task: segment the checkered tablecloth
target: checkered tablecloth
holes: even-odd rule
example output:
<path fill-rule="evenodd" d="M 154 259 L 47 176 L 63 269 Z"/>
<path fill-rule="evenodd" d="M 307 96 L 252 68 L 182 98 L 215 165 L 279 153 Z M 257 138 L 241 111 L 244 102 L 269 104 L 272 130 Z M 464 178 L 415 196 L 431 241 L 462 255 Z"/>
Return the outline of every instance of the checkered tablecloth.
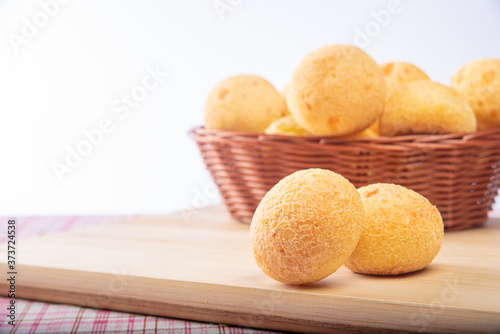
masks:
<path fill-rule="evenodd" d="M 176 319 L 94 309 L 69 305 L 48 303 L 28 300 L 16 300 L 16 326 L 8 325 L 7 308 L 10 299 L 0 296 L 0 333 L 32 334 L 37 333 L 70 333 L 87 334 L 128 333 L 132 334 L 141 333 L 145 334 L 152 333 L 187 333 L 191 334 L 202 333 L 223 333 L 227 334 L 254 333 L 276 333 L 266 331 L 216 324 L 187 321 Z M 72 229 L 90 225 L 103 224 L 118 220 L 125 217 L 18 217 L 16 230 L 18 239 Z M 7 240 L 6 235 L 1 233 L 0 244 Z M 3 217 L 0 221 L 7 222 L 7 217 Z M 22 248 L 22 241 L 19 246 Z"/>

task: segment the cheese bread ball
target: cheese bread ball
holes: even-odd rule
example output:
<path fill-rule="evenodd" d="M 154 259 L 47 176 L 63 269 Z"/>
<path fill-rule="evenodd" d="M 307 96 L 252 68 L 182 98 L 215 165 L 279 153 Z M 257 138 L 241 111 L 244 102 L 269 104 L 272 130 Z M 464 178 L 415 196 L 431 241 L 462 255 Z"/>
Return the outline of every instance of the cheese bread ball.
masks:
<path fill-rule="evenodd" d="M 362 197 L 365 213 L 365 225 L 359 241 L 354 251 L 344 265 L 355 273 L 381 275 L 395 275 L 407 273 L 422 269 L 430 263 L 438 253 L 443 242 L 444 228 L 440 212 L 426 198 L 415 192 L 399 185 L 378 183 L 357 189 Z"/>
<path fill-rule="evenodd" d="M 426 73 L 414 65 L 404 62 L 390 62 L 381 65 L 386 81 L 386 99 L 396 91 L 403 87 L 407 83 L 414 81 L 423 80 L 430 80 Z M 379 133 L 378 126 L 379 122 L 378 118 L 370 127 L 371 130 L 378 134 Z"/>
<path fill-rule="evenodd" d="M 414 81 L 423 80 L 430 80 L 426 73 L 414 65 L 404 62 L 390 62 L 381 65 L 386 80 L 386 84 L 387 98 L 393 93 L 398 90 L 407 83 Z"/>
<path fill-rule="evenodd" d="M 313 135 L 300 126 L 291 115 L 279 119 L 273 122 L 265 131 L 266 134 L 278 135 L 305 136 L 311 136 Z M 343 138 L 373 138 L 379 136 L 372 130 L 368 128 L 360 132 L 354 134 L 343 136 Z"/>
<path fill-rule="evenodd" d="M 262 133 L 271 123 L 287 114 L 284 99 L 280 93 L 266 80 L 260 77 L 252 75 L 237 75 L 229 78 L 219 83 L 210 93 L 207 99 L 205 110 L 205 126 L 207 129 L 232 131 L 253 132 Z"/>
<path fill-rule="evenodd" d="M 358 133 L 347 136 L 346 138 L 373 138 L 378 137 L 378 134 L 376 132 L 369 128 L 366 129 Z"/>
<path fill-rule="evenodd" d="M 382 112 L 385 101 L 385 79 L 381 68 L 372 58 L 360 49 L 353 46 L 341 45 L 330 45 L 318 49 L 310 53 L 303 59 L 295 70 L 286 91 L 286 100 L 288 108 L 298 124 L 314 135 L 324 135 L 333 136 L 351 134 L 359 132 L 370 126 Z"/>
<path fill-rule="evenodd" d="M 385 136 L 391 136 L 413 134 L 435 134 L 458 133 L 468 133 L 476 131 L 476 120 L 473 111 L 463 96 L 453 89 L 444 85 L 435 82 L 421 81 L 410 82 L 390 96 L 387 102 L 383 113 L 380 118 L 379 129 L 380 135 Z"/>
<path fill-rule="evenodd" d="M 292 116 L 286 116 L 273 122 L 265 131 L 266 134 L 283 135 L 291 135 L 308 136 L 312 136 L 309 132 L 303 128 L 299 126 Z"/>
<path fill-rule="evenodd" d="M 465 65 L 454 74 L 451 79 L 452 87 L 465 96 L 475 113 L 477 120 L 478 130 L 488 130 L 500 127 L 500 59 L 484 59 L 471 62 Z"/>
<path fill-rule="evenodd" d="M 265 274 L 278 281 L 293 285 L 307 284 L 321 280 L 336 271 L 345 261 L 355 248 L 362 230 L 364 219 L 364 211 L 360 196 L 353 185 L 342 176 L 331 171 L 319 169 L 309 169 L 296 172 L 284 178 L 269 191 L 262 200 L 253 217 L 250 229 L 252 251 L 258 265 Z"/>

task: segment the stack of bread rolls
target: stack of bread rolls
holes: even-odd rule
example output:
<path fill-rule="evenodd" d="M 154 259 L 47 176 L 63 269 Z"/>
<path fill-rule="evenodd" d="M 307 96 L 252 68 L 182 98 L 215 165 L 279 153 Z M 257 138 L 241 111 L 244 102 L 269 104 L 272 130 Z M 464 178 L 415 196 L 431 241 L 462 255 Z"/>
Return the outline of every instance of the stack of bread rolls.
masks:
<path fill-rule="evenodd" d="M 366 137 L 430 134 L 465 133 L 500 128 L 500 59 L 483 59 L 467 63 L 452 76 L 450 87 L 431 81 L 428 75 L 416 66 L 405 62 L 393 62 L 379 65 L 367 54 L 357 47 L 345 45 L 328 45 L 309 53 L 298 65 L 285 89 L 280 93 L 266 79 L 252 75 L 240 75 L 228 78 L 217 85 L 208 96 L 205 112 L 205 128 L 212 130 L 261 133 L 276 135 Z"/>

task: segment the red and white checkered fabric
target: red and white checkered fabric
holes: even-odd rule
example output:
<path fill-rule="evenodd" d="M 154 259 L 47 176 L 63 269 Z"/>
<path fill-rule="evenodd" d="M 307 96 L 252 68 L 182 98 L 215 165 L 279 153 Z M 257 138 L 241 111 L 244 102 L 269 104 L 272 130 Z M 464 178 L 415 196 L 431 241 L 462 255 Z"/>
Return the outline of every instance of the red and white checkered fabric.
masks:
<path fill-rule="evenodd" d="M 24 334 L 47 333 L 101 334 L 114 333 L 146 334 L 151 333 L 184 333 L 189 334 L 208 333 L 240 334 L 245 333 L 273 333 L 266 331 L 236 327 L 219 324 L 204 323 L 159 317 L 103 310 L 68 305 L 16 299 L 16 326 L 8 325 L 7 308 L 10 299 L 0 296 L 0 333 L 11 333 Z M 103 224 L 119 220 L 124 217 L 76 217 L 17 217 L 17 237 L 21 240 L 19 244 L 22 252 L 22 238 L 57 232 L 90 225 Z M 0 238 L 0 243 L 6 242 L 6 236 L 3 232 Z M 1 221 L 7 222 L 8 217 L 0 218 Z"/>

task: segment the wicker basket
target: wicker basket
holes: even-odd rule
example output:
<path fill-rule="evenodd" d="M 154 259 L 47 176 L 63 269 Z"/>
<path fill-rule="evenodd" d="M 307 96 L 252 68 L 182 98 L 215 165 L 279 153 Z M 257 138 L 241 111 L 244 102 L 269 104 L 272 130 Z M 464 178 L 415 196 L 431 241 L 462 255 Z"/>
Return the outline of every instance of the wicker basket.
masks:
<path fill-rule="evenodd" d="M 199 126 L 189 133 L 197 143 L 205 163 L 219 190 L 232 217 L 250 223 L 255 209 L 266 192 L 282 178 L 298 170 L 316 167 L 332 170 L 344 176 L 357 187 L 379 182 L 400 184 L 416 191 L 429 199 L 440 210 L 446 230 L 463 229 L 479 225 L 485 221 L 500 187 L 500 129 L 469 134 L 431 135 L 417 135 L 393 137 L 339 139 L 331 137 L 297 137 L 207 130 Z"/>

